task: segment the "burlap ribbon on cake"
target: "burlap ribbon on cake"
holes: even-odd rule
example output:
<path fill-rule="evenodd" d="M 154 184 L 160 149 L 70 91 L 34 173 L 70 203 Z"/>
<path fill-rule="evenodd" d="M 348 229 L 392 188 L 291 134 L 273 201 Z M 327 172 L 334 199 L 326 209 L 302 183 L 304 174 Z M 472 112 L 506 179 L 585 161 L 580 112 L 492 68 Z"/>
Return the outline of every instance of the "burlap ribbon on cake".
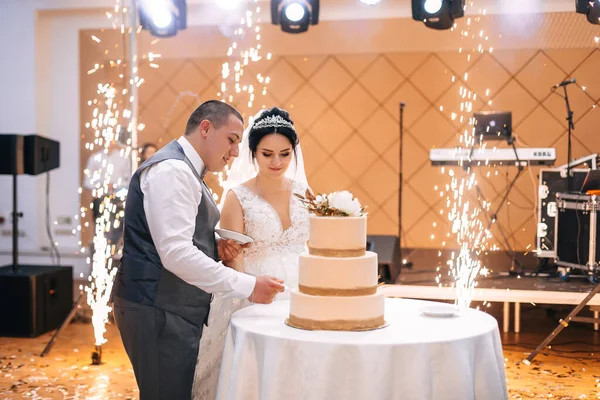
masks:
<path fill-rule="evenodd" d="M 363 331 L 376 329 L 381 327 L 386 324 L 384 316 L 382 316 L 370 319 L 358 320 L 340 320 L 320 321 L 296 317 L 295 315 L 290 315 L 288 319 L 288 324 L 297 328 L 311 330 L 332 330 L 355 331 Z"/>
<path fill-rule="evenodd" d="M 338 296 L 342 297 L 347 296 L 365 296 L 375 294 L 377 293 L 377 286 L 360 288 L 351 288 L 347 289 L 335 288 L 318 288 L 299 285 L 299 291 L 304 294 L 316 296 Z"/>
<path fill-rule="evenodd" d="M 308 250 L 310 255 L 326 257 L 338 257 L 343 258 L 364 256 L 366 252 L 366 248 L 350 249 L 334 249 L 316 248 L 308 246 Z"/>

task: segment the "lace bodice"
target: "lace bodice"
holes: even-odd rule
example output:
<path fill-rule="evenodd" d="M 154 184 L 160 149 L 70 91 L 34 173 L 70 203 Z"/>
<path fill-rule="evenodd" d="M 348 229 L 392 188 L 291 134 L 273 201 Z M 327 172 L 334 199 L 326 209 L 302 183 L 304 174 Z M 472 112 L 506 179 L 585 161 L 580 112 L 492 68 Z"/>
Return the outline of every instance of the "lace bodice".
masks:
<path fill-rule="evenodd" d="M 244 272 L 255 276 L 266 275 L 282 279 L 286 285 L 292 289 L 298 288 L 298 266 L 299 254 L 305 251 L 309 233 L 309 215 L 305 207 L 293 193 L 304 195 L 307 189 L 306 185 L 293 181 L 289 207 L 291 226 L 284 230 L 278 214 L 271 204 L 245 186 L 239 186 L 232 189 L 242 207 L 244 219 L 244 233 L 254 239 L 253 245 L 244 250 Z M 198 362 L 196 367 L 193 394 L 194 400 L 211 400 L 215 398 L 220 362 L 229 321 L 233 312 L 248 304 L 247 300 L 234 299 L 216 295 L 211 305 L 208 324 L 204 331 L 200 344 Z M 276 300 L 289 298 L 289 290 L 277 296 Z"/>
<path fill-rule="evenodd" d="M 308 239 L 308 212 L 305 207 L 297 197 L 292 194 L 296 193 L 304 196 L 307 186 L 293 180 L 292 184 L 289 208 L 291 223 L 289 228 L 283 229 L 282 223 L 276 211 L 271 204 L 247 187 L 242 185 L 232 189 L 241 204 L 244 217 L 245 234 L 253 238 L 255 242 L 252 246 L 244 250 L 244 256 L 246 272 L 254 275 L 253 271 L 249 271 L 247 267 L 248 261 L 260 257 L 279 256 L 291 253 L 297 256 L 299 249 L 303 249 Z"/>

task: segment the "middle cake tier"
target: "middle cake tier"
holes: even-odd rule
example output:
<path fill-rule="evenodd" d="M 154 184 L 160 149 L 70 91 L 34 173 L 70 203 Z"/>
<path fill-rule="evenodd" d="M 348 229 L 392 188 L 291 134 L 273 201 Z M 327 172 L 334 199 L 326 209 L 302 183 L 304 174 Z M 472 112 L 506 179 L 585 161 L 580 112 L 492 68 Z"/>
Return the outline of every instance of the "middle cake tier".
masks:
<path fill-rule="evenodd" d="M 299 291 L 305 294 L 323 296 L 362 296 L 377 293 L 378 275 L 378 261 L 376 253 L 368 251 L 363 256 L 355 257 L 327 257 L 311 255 L 307 253 L 301 254 L 299 260 Z"/>

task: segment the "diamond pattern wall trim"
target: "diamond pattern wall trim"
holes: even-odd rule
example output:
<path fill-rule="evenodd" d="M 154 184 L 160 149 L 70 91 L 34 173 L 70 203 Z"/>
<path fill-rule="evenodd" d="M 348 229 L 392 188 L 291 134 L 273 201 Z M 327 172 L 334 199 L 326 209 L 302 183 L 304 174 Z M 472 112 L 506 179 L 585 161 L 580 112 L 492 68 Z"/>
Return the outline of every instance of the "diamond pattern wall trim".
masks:
<path fill-rule="evenodd" d="M 403 171 L 403 246 L 415 248 L 436 248 L 453 245 L 446 218 L 439 214 L 445 203 L 438 193 L 450 180 L 439 168 L 430 167 L 428 156 L 430 147 L 451 147 L 458 144 L 457 133 L 464 125 L 449 116 L 459 108 L 459 86 L 473 90 L 480 96 L 474 105 L 475 110 L 496 110 L 513 111 L 513 125 L 518 147 L 556 147 L 558 156 L 557 165 L 566 162 L 566 129 L 564 100 L 549 90 L 550 86 L 568 77 L 577 77 L 577 84 L 568 87 L 576 122 L 573 140 L 573 158 L 600 151 L 600 77 L 600 49 L 505 50 L 484 54 L 468 63 L 456 52 L 432 53 L 395 53 L 274 57 L 261 72 L 271 77 L 269 93 L 255 102 L 255 109 L 237 105 L 246 117 L 253 114 L 262 106 L 278 106 L 289 110 L 300 132 L 309 182 L 315 191 L 322 192 L 344 189 L 352 190 L 369 209 L 369 234 L 398 234 L 399 102 L 406 101 Z M 147 125 L 139 140 L 164 145 L 182 133 L 188 116 L 200 102 L 215 98 L 220 82 L 220 66 L 223 60 L 216 58 L 163 60 L 159 69 L 142 68 L 140 73 L 148 83 L 140 87 L 140 121 Z M 499 217 L 499 223 L 506 232 L 512 247 L 518 250 L 533 250 L 535 232 L 534 209 L 538 168 L 532 168 L 520 177 Z M 506 184 L 516 172 L 513 167 L 477 171 L 483 192 L 496 205 L 504 194 Z M 208 181 L 215 193 L 221 194 L 215 177 Z M 468 82 L 460 81 L 466 71 L 469 76 Z"/>

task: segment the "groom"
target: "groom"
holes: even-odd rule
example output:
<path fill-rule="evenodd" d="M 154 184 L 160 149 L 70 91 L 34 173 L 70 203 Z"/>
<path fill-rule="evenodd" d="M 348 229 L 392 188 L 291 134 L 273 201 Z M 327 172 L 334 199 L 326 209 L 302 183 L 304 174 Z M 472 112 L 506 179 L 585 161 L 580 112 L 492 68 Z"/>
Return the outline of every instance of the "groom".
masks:
<path fill-rule="evenodd" d="M 190 115 L 184 136 L 170 143 L 141 165 L 132 177 L 126 202 L 123 257 L 114 285 L 114 315 L 125 348 L 133 367 L 142 400 L 153 399 L 190 399 L 200 338 L 208 317 L 212 293 L 219 293 L 238 298 L 247 298 L 256 303 L 270 303 L 276 294 L 285 290 L 281 282 L 266 276 L 253 277 L 224 266 L 219 260 L 226 263 L 233 260 L 241 251 L 241 246 L 230 241 L 215 241 L 214 229 L 219 219 L 219 212 L 203 179 L 206 171 L 221 171 L 232 157 L 237 157 L 243 129 L 243 118 L 236 109 L 220 101 L 206 101 Z"/>

